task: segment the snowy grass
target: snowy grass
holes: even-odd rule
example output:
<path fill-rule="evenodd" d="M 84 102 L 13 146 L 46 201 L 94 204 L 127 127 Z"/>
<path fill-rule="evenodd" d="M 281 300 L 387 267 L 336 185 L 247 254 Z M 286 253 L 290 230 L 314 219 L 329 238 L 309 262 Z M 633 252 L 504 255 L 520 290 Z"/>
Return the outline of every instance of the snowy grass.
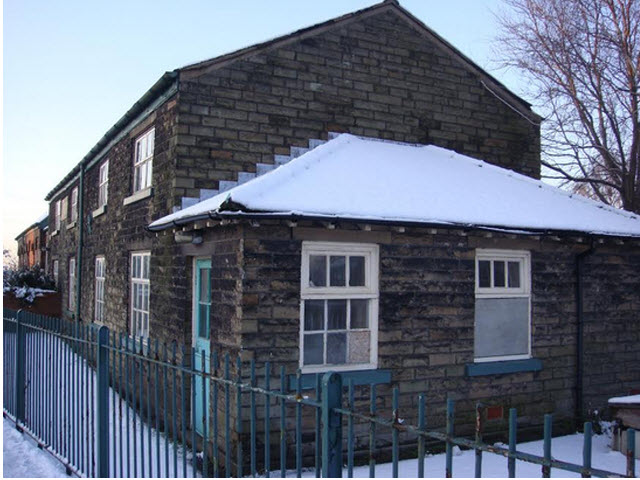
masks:
<path fill-rule="evenodd" d="M 27 361 L 26 370 L 27 378 L 39 380 L 32 382 L 27 381 L 26 398 L 28 406 L 26 413 L 26 428 L 35 433 L 42 433 L 42 440 L 61 457 L 66 459 L 71 466 L 88 476 L 97 475 L 95 434 L 97 430 L 97 401 L 95 397 L 97 390 L 97 376 L 87 361 L 66 343 L 47 333 L 32 331 L 26 334 L 26 346 L 37 345 L 48 351 L 57 350 L 57 355 L 45 358 L 35 357 L 40 363 L 36 364 L 36 360 Z M 193 476 L 191 452 L 180 444 L 174 443 L 171 438 L 149 425 L 144 418 L 123 399 L 113 388 L 109 388 L 109 440 L 110 448 L 109 465 L 112 476 L 157 477 L 183 477 L 183 468 L 186 463 L 186 476 Z M 53 422 L 44 422 L 42 418 L 33 421 L 29 420 L 44 409 L 54 409 L 57 413 Z M 6 441 L 16 440 L 7 431 L 5 419 L 5 466 L 7 457 Z M 11 336 L 15 338 L 15 334 L 4 332 L 5 344 Z M 34 442 L 25 438 L 19 448 Z M 49 437 L 50 426 L 54 426 L 55 436 Z M 71 372 L 71 376 L 59 375 L 58 372 Z M 51 455 L 43 452 L 53 462 L 58 461 Z M 69 381 L 75 375 L 78 381 Z"/>
<path fill-rule="evenodd" d="M 182 476 L 184 460 L 187 467 L 186 476 L 193 476 L 190 451 L 185 452 L 181 445 L 176 445 L 164 434 L 149 427 L 137 413 L 127 405 L 116 391 L 109 389 L 110 456 L 110 468 L 113 476 L 120 476 L 120 471 L 125 476 L 142 476 L 142 460 L 145 466 L 144 473 L 149 476 L 151 466 L 153 476 Z M 65 477 L 65 467 L 50 454 L 38 448 L 36 442 L 17 431 L 12 421 L 4 420 L 3 425 L 4 434 L 3 461 L 5 477 Z M 626 457 L 619 452 L 610 450 L 611 436 L 607 434 L 594 436 L 592 467 L 622 474 L 626 472 Z M 57 342 L 54 346 L 65 354 L 60 357 L 61 363 L 47 367 L 63 369 L 75 367 L 77 372 L 83 372 L 84 380 L 95 386 L 96 378 L 95 373 L 83 358 L 72 351 L 66 343 L 53 340 L 50 335 L 29 334 L 32 340 L 39 337 L 40 341 Z M 552 439 L 552 452 L 555 459 L 581 465 L 583 438 L 582 433 Z M 87 428 L 95 419 L 89 412 L 96 408 L 95 399 L 90 399 L 83 404 L 82 414 L 68 422 L 59 421 L 58 428 L 85 435 Z M 474 451 L 462 451 L 454 447 L 453 477 L 473 477 L 475 457 Z M 505 457 L 488 453 L 483 453 L 483 477 L 498 478 L 507 476 L 507 461 Z M 429 455 L 425 461 L 425 475 L 430 478 L 443 477 L 445 472 L 445 454 Z M 55 393 L 46 397 L 69 398 L 78 393 L 63 383 L 55 385 L 55 377 L 47 377 L 46 384 L 48 391 Z M 517 460 L 517 477 L 541 477 L 541 466 Z M 418 461 L 414 459 L 399 462 L 399 476 L 404 477 L 417 477 Z M 518 451 L 542 456 L 543 441 L 518 444 Z M 390 477 L 392 472 L 390 463 L 378 465 L 376 469 L 376 477 Z M 354 467 L 354 477 L 360 478 L 369 477 L 369 466 Z M 578 477 L 580 475 L 552 468 L 552 477 Z M 302 473 L 307 478 L 315 476 L 313 469 Z M 135 444 L 132 437 L 127 437 L 127 431 L 137 435 Z M 636 460 L 636 471 L 640 473 L 640 461 Z M 88 474 L 96 472 L 92 464 Z M 294 478 L 295 470 L 286 475 Z"/>
<path fill-rule="evenodd" d="M 5 419 L 3 423 L 4 438 L 3 455 L 4 477 L 8 478 L 27 477 L 50 477 L 59 478 L 66 477 L 64 467 L 49 454 L 37 448 L 36 443 L 28 437 L 16 431 L 13 423 Z M 593 467 L 625 474 L 626 458 L 620 453 L 610 449 L 611 438 L 607 435 L 598 435 L 593 438 Z M 582 433 L 552 439 L 554 458 L 574 463 L 582 463 Z M 475 456 L 473 451 L 461 451 L 455 447 L 454 452 L 453 474 L 454 478 L 473 477 Z M 483 458 L 483 478 L 499 478 L 507 476 L 507 462 L 504 457 L 484 453 Z M 444 476 L 445 454 L 427 456 L 425 463 L 425 477 L 430 478 L 439 478 Z M 519 461 L 516 468 L 517 478 L 541 478 L 541 466 Z M 417 477 L 417 459 L 400 461 L 399 466 L 400 477 Z M 519 451 L 538 455 L 542 455 L 542 440 L 517 445 Z M 392 476 L 391 464 L 386 463 L 377 466 L 375 475 L 379 478 Z M 552 477 L 561 478 L 574 478 L 580 475 L 552 468 Z M 368 478 L 369 471 L 368 466 L 354 468 L 354 478 Z M 314 476 L 314 471 L 304 471 L 302 477 L 309 478 Z M 636 471 L 640 473 L 640 460 L 636 460 Z M 295 471 L 290 471 L 287 476 L 295 478 Z M 346 468 L 342 475 L 346 477 L 347 473 Z"/>

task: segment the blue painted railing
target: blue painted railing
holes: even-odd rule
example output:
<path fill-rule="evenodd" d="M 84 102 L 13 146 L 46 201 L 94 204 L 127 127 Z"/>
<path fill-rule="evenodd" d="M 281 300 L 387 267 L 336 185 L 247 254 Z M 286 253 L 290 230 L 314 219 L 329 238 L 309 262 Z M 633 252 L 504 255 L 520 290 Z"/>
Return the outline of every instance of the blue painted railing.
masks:
<path fill-rule="evenodd" d="M 426 395 L 417 398 L 418 419 L 415 426 L 400 417 L 399 389 L 392 389 L 392 410 L 388 416 L 379 414 L 376 385 L 358 387 L 361 395 L 369 390 L 368 407 L 357 409 L 354 379 L 333 373 L 315 375 L 315 389 L 302 391 L 305 383 L 299 371 L 293 383 L 282 366 L 273 378 L 270 363 L 260 366 L 226 354 L 205 355 L 181 346 L 159 344 L 109 332 L 106 328 L 4 309 L 3 414 L 64 464 L 69 474 L 96 477 L 178 477 L 302 475 L 307 467 L 318 477 L 353 476 L 356 459 L 356 423 L 368 428 L 368 448 L 360 446 L 359 463 L 369 461 L 369 475 L 375 478 L 381 435 L 390 432 L 391 475 L 399 476 L 400 434 L 417 443 L 418 455 L 415 476 L 424 477 L 427 439 L 445 445 L 445 476 L 454 475 L 453 446 L 475 450 L 475 477 L 482 476 L 483 452 L 505 456 L 508 477 L 516 477 L 516 460 L 540 465 L 543 477 L 550 477 L 552 468 L 589 476 L 620 477 L 624 475 L 591 467 L 591 423 L 584 424 L 583 465 L 576 465 L 552 458 L 552 416 L 544 417 L 544 452 L 542 457 L 517 451 L 517 415 L 513 408 L 509 413 L 509 446 L 505 448 L 483 443 L 484 405 L 476 407 L 476 429 L 474 439 L 455 437 L 455 403 L 447 400 L 445 431 L 427 429 Z M 630 429 L 628 435 L 626 477 L 635 477 L 635 436 Z M 195 385 L 201 386 L 205 407 L 196 409 Z M 202 430 L 197 433 L 194 411 L 203 411 Z"/>

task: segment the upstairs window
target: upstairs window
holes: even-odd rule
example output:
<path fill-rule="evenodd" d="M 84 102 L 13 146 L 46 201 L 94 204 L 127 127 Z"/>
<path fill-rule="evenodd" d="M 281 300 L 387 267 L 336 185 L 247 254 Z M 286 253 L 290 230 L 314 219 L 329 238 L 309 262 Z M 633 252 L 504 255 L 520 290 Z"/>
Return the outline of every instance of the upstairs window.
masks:
<path fill-rule="evenodd" d="M 76 264 L 75 257 L 71 257 L 69 260 L 68 285 L 68 310 L 74 310 L 76 305 Z"/>
<path fill-rule="evenodd" d="M 109 161 L 107 160 L 100 166 L 99 171 L 98 197 L 98 208 L 99 208 L 107 204 L 108 196 L 108 179 L 109 165 Z"/>
<path fill-rule="evenodd" d="M 530 252 L 513 250 L 477 250 L 476 252 L 475 326 L 474 347 L 476 362 L 530 358 L 531 345 L 530 338 Z"/>
<path fill-rule="evenodd" d="M 150 252 L 138 252 L 131 255 L 131 271 L 130 275 L 131 285 L 130 291 L 131 297 L 131 331 L 134 336 L 147 338 L 149 334 L 149 308 L 150 286 Z"/>
<path fill-rule="evenodd" d="M 135 143 L 134 164 L 134 193 L 147 188 L 151 186 L 152 182 L 152 168 L 155 139 L 155 129 L 151 129 L 136 139 Z"/>
<path fill-rule="evenodd" d="M 378 278 L 378 246 L 370 244 L 304 242 L 302 249 L 300 354 L 300 366 L 305 372 L 321 371 L 331 369 L 339 370 L 377 368 Z"/>
<path fill-rule="evenodd" d="M 52 274 L 54 281 L 55 286 L 58 287 L 59 281 L 59 263 L 58 259 L 53 261 L 52 270 Z"/>
<path fill-rule="evenodd" d="M 68 212 L 69 198 L 70 197 L 66 196 L 60 200 L 61 204 L 60 210 L 61 212 L 60 218 L 63 220 L 67 219 Z"/>
<path fill-rule="evenodd" d="M 74 187 L 71 193 L 71 202 L 70 209 L 71 207 L 70 216 L 70 221 L 72 222 L 76 222 L 78 218 L 78 187 Z"/>
<path fill-rule="evenodd" d="M 97 256 L 95 260 L 95 316 L 94 321 L 97 323 L 104 323 L 105 287 L 105 256 Z"/>

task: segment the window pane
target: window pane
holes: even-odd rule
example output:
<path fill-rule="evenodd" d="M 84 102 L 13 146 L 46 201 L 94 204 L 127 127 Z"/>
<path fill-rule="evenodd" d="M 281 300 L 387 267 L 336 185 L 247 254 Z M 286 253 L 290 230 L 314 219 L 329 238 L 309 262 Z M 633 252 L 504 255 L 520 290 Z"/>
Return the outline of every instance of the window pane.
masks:
<path fill-rule="evenodd" d="M 323 364 L 323 334 L 311 334 L 309 335 L 304 335 L 304 352 L 303 361 L 304 365 Z"/>
<path fill-rule="evenodd" d="M 502 356 L 528 354 L 529 336 L 529 298 L 490 298 L 488 299 L 476 299 L 475 310 L 475 354 L 476 358 L 495 356 Z"/>
<path fill-rule="evenodd" d="M 155 132 L 153 130 L 149 135 L 147 141 L 147 147 L 146 156 L 149 157 L 153 155 L 154 151 Z"/>
<path fill-rule="evenodd" d="M 149 279 L 149 271 L 150 255 L 145 255 L 142 257 L 143 269 L 142 274 L 142 278 L 147 279 Z"/>
<path fill-rule="evenodd" d="M 152 183 L 152 160 L 150 160 L 146 162 L 147 168 L 147 173 L 145 187 L 149 187 Z"/>
<path fill-rule="evenodd" d="M 479 287 L 484 288 L 491 288 L 491 276 L 490 261 L 482 260 L 478 262 L 479 274 Z"/>
<path fill-rule="evenodd" d="M 209 306 L 205 304 L 199 304 L 198 332 L 198 336 L 202 338 L 208 338 L 208 326 Z"/>
<path fill-rule="evenodd" d="M 368 331 L 349 332 L 349 363 L 369 363 L 370 359 L 370 332 Z"/>
<path fill-rule="evenodd" d="M 132 259 L 132 266 L 131 264 L 132 270 L 132 276 L 133 278 L 137 278 L 139 276 L 138 273 L 138 267 L 139 257 L 137 256 L 133 256 Z"/>
<path fill-rule="evenodd" d="M 305 321 L 304 330 L 307 331 L 324 330 L 324 308 L 325 300 L 305 300 Z"/>
<path fill-rule="evenodd" d="M 368 305 L 369 301 L 365 299 L 353 299 L 350 301 L 351 307 L 351 323 L 350 328 L 354 329 L 359 328 L 368 328 L 369 324 L 368 319 Z"/>
<path fill-rule="evenodd" d="M 520 262 L 514 262 L 510 261 L 508 264 L 508 286 L 511 288 L 520 288 Z"/>
<path fill-rule="evenodd" d="M 133 282 L 132 287 L 132 294 L 131 292 L 132 298 L 132 304 L 134 309 L 138 309 L 139 308 L 138 303 L 138 284 Z"/>
<path fill-rule="evenodd" d="M 346 286 L 345 256 L 330 256 L 330 286 Z"/>
<path fill-rule="evenodd" d="M 149 310 L 149 286 L 150 285 L 147 284 L 143 285 L 143 309 L 148 312 Z"/>
<path fill-rule="evenodd" d="M 347 300 L 328 300 L 328 329 L 331 330 L 342 329 L 346 329 L 346 314 Z"/>
<path fill-rule="evenodd" d="M 309 286 L 314 287 L 321 287 L 326 286 L 326 256 L 310 255 L 309 266 Z"/>
<path fill-rule="evenodd" d="M 331 333 L 327 335 L 327 364 L 342 364 L 346 363 L 346 333 Z"/>
<path fill-rule="evenodd" d="M 200 293 L 199 291 L 200 298 L 200 302 L 208 303 L 210 298 L 209 277 L 210 269 L 206 268 L 199 269 L 200 281 Z"/>
<path fill-rule="evenodd" d="M 350 269 L 349 278 L 349 286 L 365 286 L 365 256 L 353 256 L 349 258 L 349 265 Z"/>
<path fill-rule="evenodd" d="M 505 262 L 501 261 L 494 261 L 494 287 L 506 287 L 505 278 Z"/>

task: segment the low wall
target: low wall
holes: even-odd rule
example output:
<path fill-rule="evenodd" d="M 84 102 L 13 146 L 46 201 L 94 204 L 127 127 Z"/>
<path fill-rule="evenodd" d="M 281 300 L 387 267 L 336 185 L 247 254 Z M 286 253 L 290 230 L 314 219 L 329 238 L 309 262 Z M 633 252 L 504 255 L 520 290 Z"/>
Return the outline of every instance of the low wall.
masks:
<path fill-rule="evenodd" d="M 60 292 L 56 292 L 44 293 L 34 299 L 32 304 L 21 298 L 17 298 L 13 292 L 4 292 L 3 297 L 3 307 L 15 310 L 25 310 L 34 313 L 48 316 L 61 317 L 61 296 Z"/>

